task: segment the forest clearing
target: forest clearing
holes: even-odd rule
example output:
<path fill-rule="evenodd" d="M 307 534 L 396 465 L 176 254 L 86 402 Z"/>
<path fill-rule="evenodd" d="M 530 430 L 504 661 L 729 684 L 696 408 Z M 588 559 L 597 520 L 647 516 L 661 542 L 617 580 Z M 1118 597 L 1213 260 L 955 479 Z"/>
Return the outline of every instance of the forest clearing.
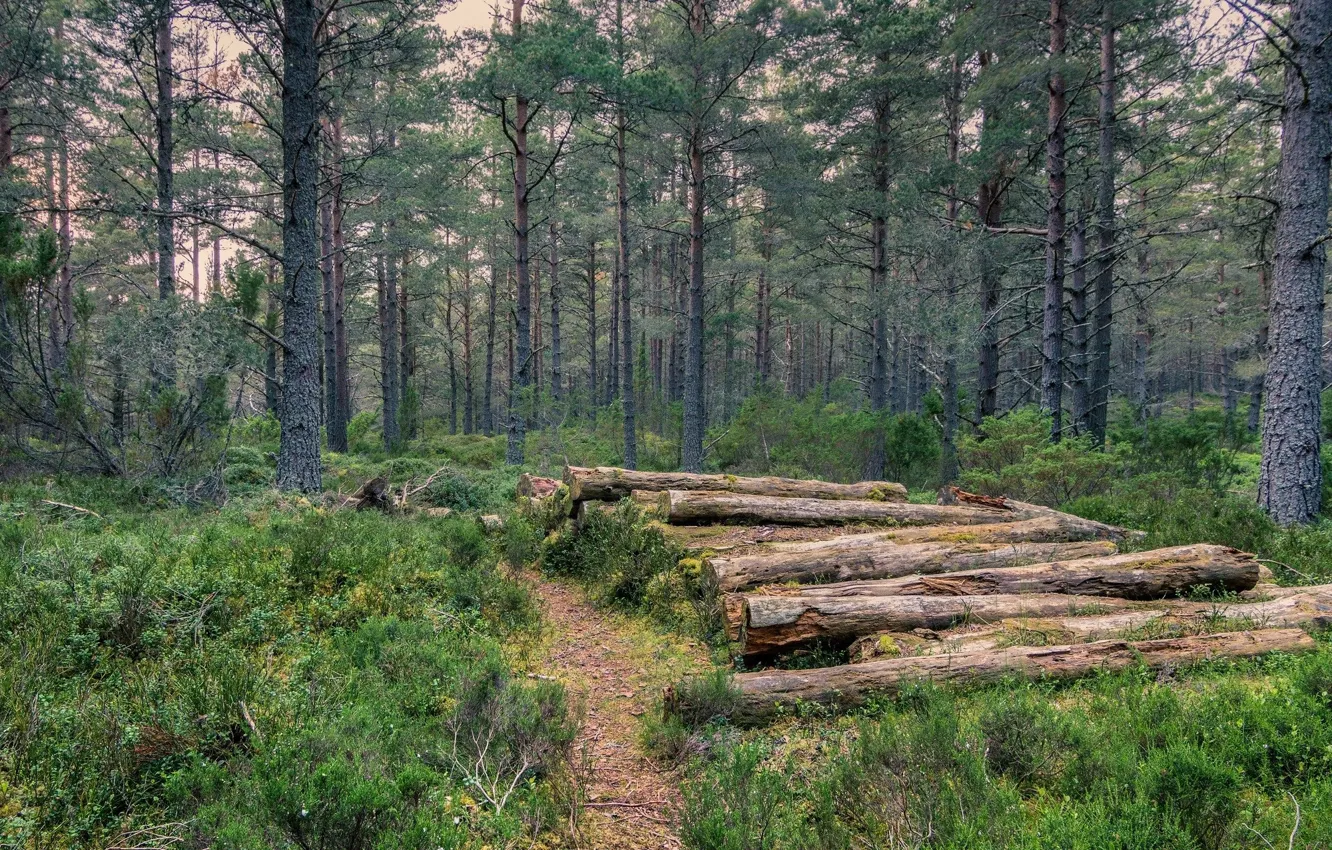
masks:
<path fill-rule="evenodd" d="M 1297 850 L 1332 847 L 1332 334 L 1325 312 L 1332 190 L 1332 1 L 1303 0 L 0 0 L 0 850 Z"/>

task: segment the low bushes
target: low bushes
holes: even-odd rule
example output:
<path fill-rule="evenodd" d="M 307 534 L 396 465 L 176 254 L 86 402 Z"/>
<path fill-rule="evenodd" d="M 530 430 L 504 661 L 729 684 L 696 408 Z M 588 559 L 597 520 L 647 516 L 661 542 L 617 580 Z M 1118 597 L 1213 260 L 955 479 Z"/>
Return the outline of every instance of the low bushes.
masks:
<path fill-rule="evenodd" d="M 144 846 L 148 840 L 227 848 L 269 846 L 458 848 L 526 842 L 564 823 L 567 761 L 574 728 L 560 687 L 511 675 L 502 646 L 529 639 L 538 614 L 524 587 L 499 573 L 495 549 L 471 518 L 405 520 L 372 512 L 324 511 L 287 497 L 263 494 L 209 514 L 178 509 L 136 513 L 91 482 L 77 494 L 99 517 L 62 508 L 39 509 L 38 493 L 72 504 L 75 495 L 13 486 L 0 525 L 0 846 Z"/>

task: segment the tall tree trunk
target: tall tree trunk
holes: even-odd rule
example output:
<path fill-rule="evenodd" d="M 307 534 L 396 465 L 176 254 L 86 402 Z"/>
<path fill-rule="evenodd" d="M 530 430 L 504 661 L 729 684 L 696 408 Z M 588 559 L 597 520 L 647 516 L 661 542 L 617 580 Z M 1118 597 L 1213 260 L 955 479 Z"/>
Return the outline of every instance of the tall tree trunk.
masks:
<path fill-rule="evenodd" d="M 1087 435 L 1091 426 L 1091 399 L 1089 345 L 1092 335 L 1089 323 L 1086 242 L 1087 231 L 1085 218 L 1080 210 L 1076 215 L 1071 236 L 1071 267 L 1070 310 L 1071 316 L 1069 369 L 1072 385 L 1071 412 L 1071 425 L 1075 435 Z"/>
<path fill-rule="evenodd" d="M 222 295 L 222 271 L 221 230 L 214 230 L 211 241 L 212 257 L 212 262 L 210 270 L 210 294 L 217 295 Z M 221 181 L 220 152 L 214 149 L 213 154 L 214 183 L 213 196 L 216 203 Z"/>
<path fill-rule="evenodd" d="M 1108 420 L 1110 393 L 1114 282 L 1116 258 L 1115 190 L 1117 175 L 1114 143 L 1117 75 L 1113 2 L 1104 0 L 1101 30 L 1098 141 L 1097 230 L 1098 239 L 1094 293 L 1092 359 L 1088 377 L 1091 404 L 1089 427 L 1096 445 L 1104 445 Z"/>
<path fill-rule="evenodd" d="M 1005 165 L 1000 161 L 989 179 L 980 184 L 977 195 L 977 214 L 983 226 L 979 255 L 979 273 L 981 296 L 981 323 L 979 331 L 978 360 L 978 422 L 997 414 L 1000 356 L 1001 269 L 992 255 L 997 237 L 992 231 L 1002 223 L 1005 186 Z M 989 137 L 998 132 L 996 108 L 988 104 L 984 110 L 981 128 L 982 137 Z M 982 75 L 991 65 L 994 57 L 987 51 L 982 51 L 979 58 Z"/>
<path fill-rule="evenodd" d="M 515 98 L 512 141 L 514 156 L 514 228 L 516 291 L 515 330 L 517 345 L 510 396 L 506 464 L 518 465 L 523 464 L 527 417 L 531 403 L 530 390 L 532 382 L 531 309 L 531 284 L 529 264 L 528 137 L 529 103 L 525 97 Z M 511 24 L 515 43 L 522 38 L 524 0 L 513 0 Z"/>
<path fill-rule="evenodd" d="M 620 277 L 620 328 L 622 336 L 622 384 L 621 391 L 623 415 L 624 454 L 623 465 L 629 469 L 637 469 L 636 413 L 635 404 L 633 348 L 630 289 L 628 212 L 629 206 L 626 152 L 627 117 L 625 106 L 621 103 L 617 109 L 616 139 L 618 268 Z M 625 73 L 623 0 L 616 0 L 617 51 L 621 78 Z"/>
<path fill-rule="evenodd" d="M 400 392 L 399 388 L 400 374 L 398 320 L 399 316 L 398 265 L 393 245 L 394 223 L 391 219 L 384 231 L 385 241 L 379 260 L 383 269 L 383 296 L 380 328 L 382 357 L 381 378 L 381 389 L 384 445 L 386 450 L 392 452 L 401 447 L 401 435 L 399 413 Z"/>
<path fill-rule="evenodd" d="M 397 323 L 399 343 L 399 408 L 401 437 L 404 442 L 415 439 L 416 423 L 415 406 L 411 380 L 414 370 L 414 359 L 408 322 L 410 299 L 407 283 L 407 272 L 410 267 L 409 255 L 404 251 L 401 261 L 402 274 L 400 279 L 398 304 L 399 314 Z"/>
<path fill-rule="evenodd" d="M 1058 442 L 1062 431 L 1063 354 L 1062 350 L 1065 229 L 1065 123 L 1066 101 L 1063 68 L 1067 28 L 1065 0 L 1050 0 L 1050 59 L 1046 169 L 1048 184 L 1046 250 L 1042 334 L 1042 408 L 1051 418 L 1051 439 Z"/>
<path fill-rule="evenodd" d="M 489 436 L 494 435 L 494 359 L 497 325 L 497 308 L 499 281 L 498 249 L 492 237 L 489 248 L 490 260 L 490 275 L 487 296 L 485 371 L 483 382 L 482 432 Z"/>
<path fill-rule="evenodd" d="M 68 370 L 68 354 L 74 332 L 74 316 L 72 274 L 70 255 L 72 248 L 69 179 L 69 151 L 67 135 L 63 127 L 58 130 L 56 141 L 57 155 L 56 227 L 60 262 L 56 280 L 55 302 L 52 317 L 51 337 L 53 353 L 52 369 L 59 374 Z"/>
<path fill-rule="evenodd" d="M 588 333 L 588 393 L 589 415 L 597 407 L 599 386 L 598 381 L 596 304 L 596 241 L 594 237 L 589 236 L 586 261 L 587 299 Z"/>
<path fill-rule="evenodd" d="M 173 123 L 174 119 L 172 50 L 173 46 L 172 13 L 168 0 L 160 0 L 156 18 L 154 45 L 156 96 L 154 118 L 156 137 L 155 165 L 156 175 L 156 229 L 158 299 L 165 301 L 175 296 L 175 269 L 173 160 L 174 154 Z M 153 359 L 154 385 L 159 388 L 173 386 L 176 378 L 175 354 L 175 328 L 167 320 L 161 327 L 161 349 Z"/>
<path fill-rule="evenodd" d="M 758 382 L 761 386 L 766 386 L 770 377 L 771 361 L 771 306 L 770 285 L 767 274 L 772 258 L 772 226 L 765 208 L 760 228 L 760 256 L 761 262 L 758 273 L 757 285 L 755 363 Z"/>
<path fill-rule="evenodd" d="M 881 415 L 888 403 L 888 325 L 886 313 L 887 242 L 887 226 L 885 212 L 889 182 L 888 161 L 891 112 L 889 100 L 884 97 L 877 100 L 874 107 L 875 133 L 871 154 L 871 166 L 874 209 L 871 218 L 871 255 L 869 289 L 871 324 L 871 350 L 868 394 L 871 411 Z M 883 478 L 886 460 L 885 431 L 880 423 L 875 429 L 862 473 L 865 480 L 879 480 Z"/>
<path fill-rule="evenodd" d="M 463 247 L 463 288 L 462 297 L 463 346 L 464 418 L 463 423 L 464 433 L 469 435 L 474 433 L 477 427 L 476 402 L 474 387 L 473 339 L 472 330 L 472 288 L 470 243 L 464 238 Z"/>
<path fill-rule="evenodd" d="M 619 368 L 619 339 L 620 266 L 618 246 L 612 262 L 611 287 L 607 308 L 609 323 L 608 358 L 604 400 L 607 406 L 617 397 L 620 373 Z"/>
<path fill-rule="evenodd" d="M 955 481 L 959 473 L 956 440 L 960 417 L 958 396 L 957 349 L 958 324 L 956 315 L 958 295 L 957 256 L 948 256 L 947 276 L 945 281 L 944 330 L 946 337 L 941 391 L 943 406 L 940 465 L 940 481 L 946 485 Z M 954 54 L 951 60 L 950 84 L 945 105 L 948 123 L 947 150 L 948 162 L 956 169 L 960 163 L 962 72 L 958 56 Z M 945 214 L 951 241 L 956 239 L 956 225 L 959 215 L 959 200 L 957 187 L 955 183 L 949 185 Z"/>
<path fill-rule="evenodd" d="M 1321 369 L 1326 253 L 1324 243 L 1328 228 L 1329 167 L 1332 163 L 1332 5 L 1323 0 L 1295 0 L 1291 3 L 1282 120 L 1282 142 L 1274 274 L 1271 302 L 1266 405 L 1258 501 L 1280 525 L 1312 522 L 1321 508 Z"/>
<path fill-rule="evenodd" d="M 175 267 L 173 166 L 174 146 L 173 131 L 174 109 L 173 97 L 172 28 L 173 20 L 170 6 L 163 0 L 157 14 L 155 36 L 155 54 L 157 103 L 154 116 L 157 146 L 156 152 L 157 244 L 158 265 L 157 272 L 159 297 L 164 300 L 175 295 Z"/>
<path fill-rule="evenodd" d="M 457 434 L 459 421 L 457 355 L 456 349 L 454 315 L 454 290 L 452 270 L 446 267 L 444 276 L 446 289 L 445 294 L 445 309 L 444 313 L 450 401 L 449 430 L 450 435 Z M 448 240 L 446 235 L 445 249 L 448 250 Z"/>
<path fill-rule="evenodd" d="M 550 257 L 549 262 L 549 298 L 551 318 L 551 396 L 558 406 L 562 396 L 562 354 L 560 289 L 559 284 L 559 238 L 558 227 L 553 217 L 549 226 Z"/>
<path fill-rule="evenodd" d="M 689 176 L 690 250 L 688 296 L 688 326 L 683 387 L 683 427 L 681 452 L 682 470 L 689 472 L 701 472 L 703 463 L 703 438 L 705 426 L 704 387 L 704 228 L 705 220 L 704 117 L 700 104 L 696 102 L 688 140 Z M 706 0 L 691 0 L 689 24 L 692 38 L 696 44 L 703 40 L 706 23 Z M 693 85 L 697 88 L 702 86 L 704 73 L 701 65 L 695 65 Z"/>
<path fill-rule="evenodd" d="M 316 7 L 313 0 L 283 0 L 284 22 L 282 42 L 284 66 L 282 93 L 283 201 L 283 381 L 280 405 L 280 444 L 276 481 L 280 489 L 316 492 L 321 488 L 318 312 L 319 302 L 317 215 L 318 58 L 315 41 Z"/>

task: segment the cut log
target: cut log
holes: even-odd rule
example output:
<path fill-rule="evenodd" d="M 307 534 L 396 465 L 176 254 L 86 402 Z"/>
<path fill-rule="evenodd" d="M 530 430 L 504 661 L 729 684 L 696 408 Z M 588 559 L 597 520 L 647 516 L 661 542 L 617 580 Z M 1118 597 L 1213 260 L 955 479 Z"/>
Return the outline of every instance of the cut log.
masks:
<path fill-rule="evenodd" d="M 634 490 L 660 492 L 669 490 L 717 492 L 780 497 L 795 497 L 828 500 L 906 501 L 907 491 L 903 485 L 890 482 L 862 482 L 854 484 L 842 484 L 820 481 L 770 477 L 748 477 L 668 472 L 647 472 L 609 467 L 585 468 L 571 466 L 565 468 L 564 477 L 573 501 L 618 501 Z"/>
<path fill-rule="evenodd" d="M 980 507 L 946 506 L 862 500 L 833 500 L 671 490 L 659 494 L 660 513 L 670 524 L 699 525 L 725 523 L 818 526 L 857 523 L 903 525 L 972 525 L 993 523 L 1026 517 L 1013 511 Z"/>
<path fill-rule="evenodd" d="M 558 487 L 560 482 L 552 478 L 536 476 L 526 473 L 519 476 L 516 488 L 517 495 L 533 498 L 542 499 L 554 494 Z"/>
<path fill-rule="evenodd" d="M 900 544 L 931 542 L 986 543 L 1049 542 L 1099 540 L 1123 541 L 1130 533 L 1124 529 L 1088 520 L 1066 513 L 1045 509 L 1032 512 L 1029 518 L 1016 521 L 960 527 L 954 526 L 931 526 L 902 528 L 876 533 L 878 537 Z"/>
<path fill-rule="evenodd" d="M 1031 678 L 1069 679 L 1098 671 L 1122 670 L 1141 664 L 1151 668 L 1185 665 L 1211 658 L 1250 658 L 1274 652 L 1301 652 L 1316 649 L 1315 641 L 1300 629 L 1267 629 L 1144 641 L 1105 640 L 1091 643 L 1042 647 L 1021 647 L 924 657 L 906 657 L 820 669 L 743 673 L 736 676 L 737 700 L 730 716 L 735 723 L 753 723 L 765 721 L 806 702 L 842 709 L 858 706 L 874 695 L 891 695 L 906 682 L 923 678 L 945 683 L 969 684 L 991 682 L 1013 675 Z M 667 711 L 679 709 L 678 696 L 668 691 Z"/>
<path fill-rule="evenodd" d="M 1332 625 L 1332 585 L 1280 589 L 1276 597 L 1257 602 L 1224 603 L 1165 600 L 1149 608 L 1092 616 L 1011 619 L 992 625 L 939 632 L 922 629 L 907 635 L 888 633 L 858 638 L 848 651 L 853 661 L 866 661 L 882 656 L 939 654 L 996 649 L 1016 645 L 1047 645 L 1113 638 L 1143 638 L 1173 634 L 1189 634 L 1259 628 L 1307 627 L 1321 629 Z"/>
<path fill-rule="evenodd" d="M 746 595 L 743 606 L 743 654 L 748 658 L 759 658 L 820 642 L 842 649 L 861 636 L 886 632 L 909 632 L 918 628 L 942 630 L 966 623 L 986 624 L 1017 617 L 1059 617 L 1127 610 L 1139 603 L 1113 598 L 1051 594 L 1010 594 L 987 596 L 828 597 Z"/>
<path fill-rule="evenodd" d="M 707 561 L 722 591 L 744 590 L 766 584 L 844 582 L 1024 565 L 1055 561 L 1111 555 L 1117 551 L 1115 544 L 1107 541 L 1085 541 L 1062 543 L 963 543 L 941 542 L 900 545 L 886 540 L 878 533 L 848 536 L 810 543 L 773 545 L 751 554 L 728 558 L 713 557 Z"/>
<path fill-rule="evenodd" d="M 1254 556 L 1225 546 L 1195 545 L 1021 566 L 989 567 L 932 575 L 907 576 L 871 581 L 813 585 L 785 591 L 803 596 L 842 597 L 932 595 L 962 596 L 999 594 L 1054 593 L 1090 596 L 1109 596 L 1135 600 L 1151 600 L 1177 596 L 1199 586 L 1219 591 L 1241 592 L 1253 588 L 1260 579 L 1260 566 Z"/>

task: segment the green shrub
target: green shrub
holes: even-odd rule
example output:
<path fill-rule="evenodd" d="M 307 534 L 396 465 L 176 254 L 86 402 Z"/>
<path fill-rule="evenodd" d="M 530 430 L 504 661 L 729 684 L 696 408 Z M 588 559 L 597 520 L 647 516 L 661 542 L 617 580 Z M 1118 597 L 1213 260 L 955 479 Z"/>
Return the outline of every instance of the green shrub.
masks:
<path fill-rule="evenodd" d="M 1071 743 L 1068 730 L 1059 714 L 1050 707 L 1044 695 L 1033 695 L 1028 691 L 1018 690 L 1013 695 L 987 707 L 980 717 L 979 726 L 985 747 L 985 761 L 990 770 L 1011 780 L 1022 787 L 1029 787 L 1036 783 L 1049 784 L 1062 773 Z"/>
<path fill-rule="evenodd" d="M 798 807 L 793 805 L 788 790 L 789 772 L 764 766 L 764 752 L 758 745 L 742 744 L 727 751 L 702 777 L 686 784 L 680 834 L 683 844 L 691 850 L 782 850 L 808 847 L 810 838 Z"/>
<path fill-rule="evenodd" d="M 1153 754 L 1143 769 L 1144 793 L 1158 807 L 1173 814 L 1202 848 L 1218 848 L 1223 846 L 1237 812 L 1237 805 L 1241 784 L 1234 769 L 1215 762 L 1205 753 L 1188 744 L 1177 744 Z"/>
<path fill-rule="evenodd" d="M 1004 496 L 1055 506 L 1106 491 L 1118 469 L 1114 458 L 1095 449 L 1090 440 L 1070 437 L 1053 444 L 1049 442 L 1050 418 L 1036 409 L 1023 407 L 1004 417 L 989 418 L 982 423 L 979 434 L 964 434 L 958 442 L 958 455 L 961 472 L 959 483 L 963 489 L 990 495 Z"/>

